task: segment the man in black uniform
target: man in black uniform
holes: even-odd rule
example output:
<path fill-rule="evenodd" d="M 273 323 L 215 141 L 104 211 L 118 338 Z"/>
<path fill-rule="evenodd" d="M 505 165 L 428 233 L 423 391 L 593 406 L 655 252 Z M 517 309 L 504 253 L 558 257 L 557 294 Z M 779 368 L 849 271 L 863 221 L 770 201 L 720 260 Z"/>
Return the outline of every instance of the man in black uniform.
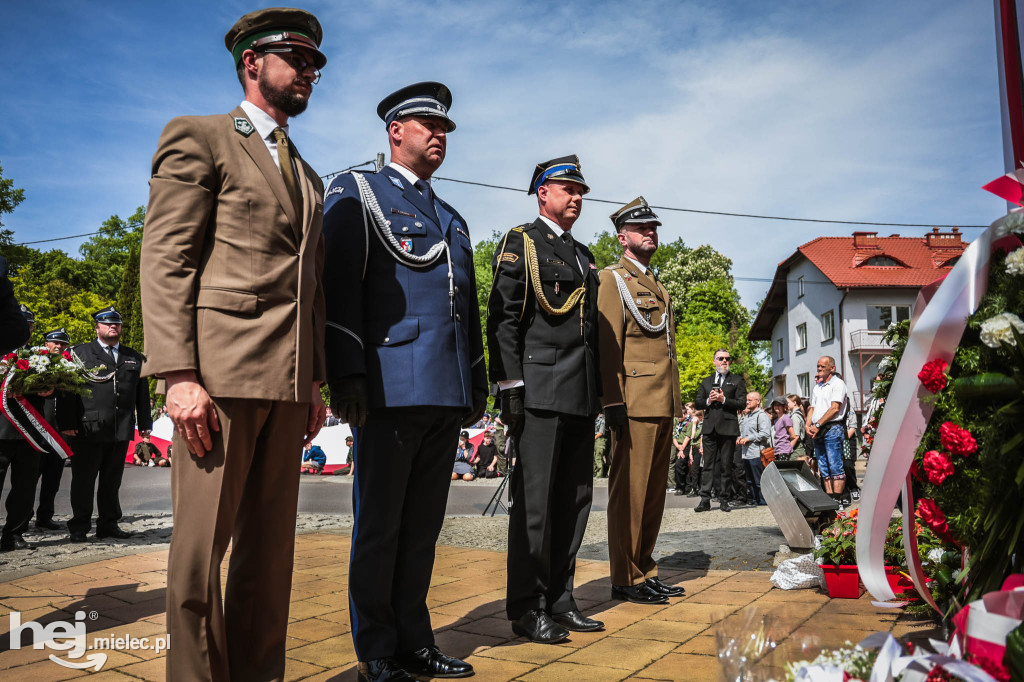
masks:
<path fill-rule="evenodd" d="M 727 349 L 719 349 L 714 352 L 715 373 L 703 379 L 699 386 L 694 402 L 696 409 L 705 411 L 703 426 L 703 452 L 700 478 L 701 482 L 700 495 L 702 500 L 694 510 L 700 512 L 709 511 L 712 487 L 718 491 L 721 511 L 730 512 L 729 498 L 743 496 L 746 488 L 745 475 L 736 441 L 740 434 L 737 412 L 746 406 L 747 389 L 743 377 L 730 372 L 731 354 Z"/>
<path fill-rule="evenodd" d="M 88 343 L 74 346 L 71 351 L 93 372 L 90 387 L 92 394 L 80 399 L 81 416 L 72 459 L 72 479 L 70 495 L 73 515 L 68 524 L 72 542 L 85 542 L 92 520 L 94 489 L 98 511 L 95 537 L 124 539 L 131 535 L 117 526 L 122 514 L 118 497 L 128 445 L 133 438 L 136 422 L 141 435 L 150 434 L 152 423 L 149 408 L 148 383 L 140 378 L 143 357 L 141 353 L 119 343 L 123 320 L 116 309 L 109 307 L 94 314 L 97 338 Z M 96 486 L 97 473 L 99 477 L 98 490 Z"/>
<path fill-rule="evenodd" d="M 35 517 L 35 525 L 37 529 L 50 530 L 57 530 L 62 527 L 53 521 L 55 497 L 59 489 L 66 460 L 61 456 L 51 451 L 39 453 L 39 501 Z M 58 417 L 65 423 L 69 416 L 64 413 L 74 400 L 74 396 L 65 396 L 55 393 L 45 398 L 44 402 L 43 415 L 47 422 L 59 430 L 63 436 L 74 436 L 78 432 L 73 428 L 62 428 L 63 424 L 58 424 Z M 58 356 L 64 353 L 70 346 L 70 338 L 64 327 L 45 333 L 45 346 Z"/>
<path fill-rule="evenodd" d="M 22 534 L 27 528 L 32 515 L 32 506 L 39 463 L 39 455 L 8 418 L 0 415 L 0 489 L 2 489 L 7 470 L 11 469 L 11 487 L 6 499 L 6 521 L 0 536 L 0 551 L 8 551 L 18 549 L 26 549 L 32 547 L 23 539 Z M 22 339 L 23 343 L 29 343 L 34 326 L 34 315 L 26 306 L 20 305 L 21 316 L 28 326 L 28 336 Z M 37 396 L 28 396 L 29 401 L 36 410 L 41 411 L 43 399 Z"/>
<path fill-rule="evenodd" d="M 507 233 L 495 255 L 493 287 L 489 299 L 488 337 L 491 379 L 501 388 L 501 416 L 519 452 L 511 483 L 513 499 L 509 527 L 506 611 L 514 632 L 537 642 L 554 643 L 566 638 L 570 632 L 602 629 L 603 623 L 582 616 L 572 596 L 575 564 L 590 510 L 593 490 L 592 466 L 595 417 L 599 411 L 597 366 L 597 273 L 591 251 L 573 240 L 570 230 L 581 212 L 582 196 L 589 191 L 576 156 L 566 156 L 537 165 L 527 193 L 537 195 L 540 217 Z"/>

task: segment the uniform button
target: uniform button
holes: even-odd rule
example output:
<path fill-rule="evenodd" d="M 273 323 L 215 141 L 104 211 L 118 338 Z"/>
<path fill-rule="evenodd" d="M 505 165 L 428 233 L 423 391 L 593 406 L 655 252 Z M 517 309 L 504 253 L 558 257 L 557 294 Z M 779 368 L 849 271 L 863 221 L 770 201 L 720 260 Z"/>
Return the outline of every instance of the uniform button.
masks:
<path fill-rule="evenodd" d="M 408 226 L 403 226 L 402 229 L 403 232 L 408 232 L 409 229 Z"/>
<path fill-rule="evenodd" d="M 419 222 L 416 222 L 414 223 L 415 227 L 419 228 L 423 227 L 423 223 Z"/>
<path fill-rule="evenodd" d="M 457 287 L 458 286 L 454 287 L 454 292 L 457 293 L 459 292 L 459 288 Z"/>
<path fill-rule="evenodd" d="M 636 371 L 635 369 L 632 371 L 632 375 L 636 375 Z"/>
<path fill-rule="evenodd" d="M 384 340 L 385 343 L 387 343 L 391 340 L 390 339 L 389 337 L 385 337 Z"/>
<path fill-rule="evenodd" d="M 456 313 L 456 319 L 457 321 L 461 321 L 461 314 Z"/>
<path fill-rule="evenodd" d="M 532 355 L 528 355 L 528 359 L 532 359 Z"/>
<path fill-rule="evenodd" d="M 391 226 L 391 224 L 392 224 L 390 220 L 386 220 L 386 225 Z"/>

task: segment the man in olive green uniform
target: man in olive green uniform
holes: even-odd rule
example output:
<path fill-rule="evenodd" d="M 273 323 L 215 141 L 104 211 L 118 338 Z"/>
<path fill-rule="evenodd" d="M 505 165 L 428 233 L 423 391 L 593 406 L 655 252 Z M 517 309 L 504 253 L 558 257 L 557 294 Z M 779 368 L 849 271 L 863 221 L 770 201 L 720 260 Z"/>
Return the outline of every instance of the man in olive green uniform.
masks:
<path fill-rule="evenodd" d="M 647 266 L 658 245 L 657 227 L 662 224 L 641 196 L 610 216 L 625 256 L 599 273 L 598 320 L 603 406 L 607 426 L 612 434 L 612 461 L 607 512 L 609 552 L 613 598 L 646 604 L 666 603 L 668 596 L 681 596 L 683 589 L 663 583 L 658 577 L 657 563 L 652 556 L 663 516 L 668 460 L 665 453 L 671 448 L 674 418 L 682 415 L 670 295 Z"/>

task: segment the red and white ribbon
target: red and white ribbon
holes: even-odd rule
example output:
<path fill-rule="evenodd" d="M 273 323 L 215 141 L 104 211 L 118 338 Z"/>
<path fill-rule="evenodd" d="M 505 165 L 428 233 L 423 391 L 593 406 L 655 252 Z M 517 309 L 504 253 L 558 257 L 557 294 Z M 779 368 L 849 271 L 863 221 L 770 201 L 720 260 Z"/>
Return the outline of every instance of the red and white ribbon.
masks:
<path fill-rule="evenodd" d="M 29 402 L 24 396 L 10 391 L 8 386 L 15 373 L 10 371 L 4 381 L 0 393 L 0 410 L 33 449 L 39 452 L 49 452 L 66 459 L 72 455 L 71 450 L 61 436 Z"/>

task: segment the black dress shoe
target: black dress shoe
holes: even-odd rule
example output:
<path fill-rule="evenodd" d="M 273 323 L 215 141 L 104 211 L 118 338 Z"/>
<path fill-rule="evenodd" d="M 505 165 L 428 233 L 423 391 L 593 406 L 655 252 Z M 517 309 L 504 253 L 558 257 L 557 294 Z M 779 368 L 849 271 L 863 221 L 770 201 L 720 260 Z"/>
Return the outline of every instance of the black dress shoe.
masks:
<path fill-rule="evenodd" d="M 0 536 L 0 551 L 7 551 L 27 549 L 31 549 L 33 546 L 26 542 L 20 534 L 12 534 Z"/>
<path fill-rule="evenodd" d="M 126 539 L 132 537 L 132 533 L 123 530 L 116 526 L 102 530 L 97 529 L 96 538 L 101 539 L 105 538 Z"/>
<path fill-rule="evenodd" d="M 514 633 L 527 638 L 534 642 L 553 644 L 569 638 L 569 631 L 553 621 L 549 615 L 542 609 L 536 609 L 528 612 L 517 620 L 512 622 L 511 626 Z"/>
<path fill-rule="evenodd" d="M 37 529 L 54 530 L 61 530 L 62 526 L 54 522 L 52 519 L 48 520 L 37 519 L 35 522 L 35 526 Z"/>
<path fill-rule="evenodd" d="M 681 596 L 685 593 L 685 589 L 679 586 L 675 586 L 669 585 L 661 581 L 659 577 L 655 576 L 645 580 L 645 584 L 654 591 L 667 597 L 676 597 Z"/>
<path fill-rule="evenodd" d="M 88 542 L 87 534 L 85 532 L 75 531 L 70 533 L 70 541 L 74 543 L 83 543 Z"/>
<path fill-rule="evenodd" d="M 558 624 L 571 631 L 582 632 L 590 632 L 602 630 L 605 627 L 603 622 L 585 617 L 579 610 L 573 610 L 564 613 L 556 614 L 552 614 L 552 619 Z"/>
<path fill-rule="evenodd" d="M 628 586 L 612 586 L 612 598 L 639 604 L 647 604 L 651 605 L 668 603 L 668 598 L 648 587 L 644 582 L 638 585 Z"/>
<path fill-rule="evenodd" d="M 732 510 L 728 502 L 722 501 L 720 506 L 720 510 L 724 512 L 729 512 Z"/>
<path fill-rule="evenodd" d="M 415 682 L 414 678 L 392 657 L 386 657 L 365 662 L 358 662 L 357 669 L 359 682 Z"/>
<path fill-rule="evenodd" d="M 704 500 L 695 507 L 694 511 L 700 513 L 698 512 L 703 512 L 710 511 L 711 507 L 710 502 Z"/>
<path fill-rule="evenodd" d="M 435 644 L 410 653 L 399 655 L 397 659 L 400 665 L 411 674 L 435 678 L 459 678 L 471 676 L 474 672 L 472 665 L 460 660 L 443 654 Z"/>
<path fill-rule="evenodd" d="M 683 490 L 677 489 L 674 493 L 675 496 L 682 496 L 686 494 Z"/>

